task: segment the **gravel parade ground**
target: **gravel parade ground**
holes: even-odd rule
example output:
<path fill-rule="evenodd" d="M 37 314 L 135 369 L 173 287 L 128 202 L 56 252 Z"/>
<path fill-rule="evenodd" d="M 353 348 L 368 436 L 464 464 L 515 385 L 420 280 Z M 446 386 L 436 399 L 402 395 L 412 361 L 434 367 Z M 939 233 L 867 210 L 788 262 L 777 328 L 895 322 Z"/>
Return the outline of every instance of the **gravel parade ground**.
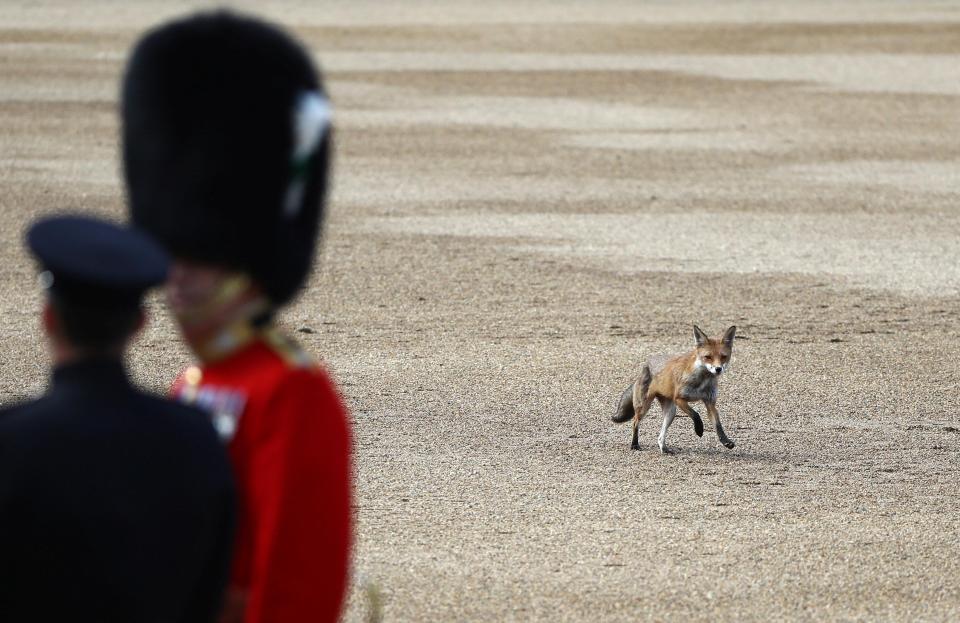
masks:
<path fill-rule="evenodd" d="M 381 596 L 384 621 L 960 621 L 960 364 L 960 118 L 960 2 L 593 2 L 342 1 L 238 3 L 290 28 L 314 49 L 335 107 L 337 156 L 324 242 L 309 288 L 281 320 L 290 333 L 331 369 L 353 416 L 356 452 L 356 572 L 345 620 L 366 621 L 371 586 Z M 22 246 L 24 228 L 37 216 L 71 209 L 124 218 L 116 99 L 127 50 L 144 29 L 198 2 L 0 2 L 0 292 L 0 399 L 9 402 L 42 392 L 48 379 L 35 267 Z M 714 336 L 737 324 L 733 371 L 721 377 L 719 409 L 735 449 L 722 448 L 711 427 L 698 439 L 688 418 L 677 418 L 667 438 L 676 455 L 661 455 L 656 446 L 661 414 L 655 406 L 640 427 L 640 451 L 630 451 L 630 425 L 610 422 L 619 397 L 649 355 L 692 349 L 694 322 Z M 159 295 L 150 298 L 151 325 L 133 349 L 131 365 L 139 382 L 161 393 L 190 358 Z"/>

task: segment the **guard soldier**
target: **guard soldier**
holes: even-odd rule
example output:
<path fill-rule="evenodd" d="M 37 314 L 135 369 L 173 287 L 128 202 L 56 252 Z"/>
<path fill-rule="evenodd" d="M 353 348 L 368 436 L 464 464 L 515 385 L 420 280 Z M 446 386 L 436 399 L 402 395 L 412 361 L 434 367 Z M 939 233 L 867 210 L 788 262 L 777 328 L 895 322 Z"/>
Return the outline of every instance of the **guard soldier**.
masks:
<path fill-rule="evenodd" d="M 140 302 L 145 291 L 165 281 L 169 262 L 162 249 L 142 233 L 84 217 L 58 217 L 39 221 L 28 231 L 27 244 L 42 266 L 41 280 L 47 292 L 42 317 L 53 358 L 52 386 L 41 399 L 0 410 L 0 618 L 4 623 L 60 621 L 103 623 L 213 621 L 219 610 L 227 577 L 233 535 L 234 493 L 228 458 L 204 412 L 144 393 L 130 384 L 122 361 L 125 349 L 146 318 Z"/>
<path fill-rule="evenodd" d="M 148 33 L 136 44 L 125 73 L 121 102 L 124 169 L 132 220 L 160 240 L 175 259 L 167 289 L 169 303 L 199 363 L 180 375 L 172 390 L 180 399 L 206 408 L 229 449 L 239 493 L 238 535 L 224 620 L 251 623 L 325 622 L 338 620 L 346 591 L 351 537 L 351 444 L 347 415 L 327 374 L 298 345 L 278 331 L 273 321 L 276 311 L 294 298 L 306 279 L 313 260 L 327 184 L 330 143 L 329 103 L 307 52 L 277 28 L 248 17 L 218 11 L 180 19 Z"/>

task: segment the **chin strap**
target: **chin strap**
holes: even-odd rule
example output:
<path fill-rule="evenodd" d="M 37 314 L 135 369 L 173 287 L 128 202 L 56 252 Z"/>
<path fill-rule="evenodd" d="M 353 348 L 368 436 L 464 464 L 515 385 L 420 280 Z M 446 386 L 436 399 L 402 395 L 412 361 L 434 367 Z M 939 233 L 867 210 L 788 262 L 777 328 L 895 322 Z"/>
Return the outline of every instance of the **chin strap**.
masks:
<path fill-rule="evenodd" d="M 262 318 L 271 316 L 272 303 L 259 290 L 248 276 L 242 273 L 237 273 L 225 280 L 209 298 L 196 308 L 180 312 L 179 318 L 185 334 L 193 349 L 203 361 L 210 362 L 224 357 L 250 342 L 271 324 L 262 322 Z"/>
<path fill-rule="evenodd" d="M 253 322 L 255 317 L 263 313 L 269 306 L 257 306 L 257 311 L 243 316 L 232 323 L 201 344 L 194 347 L 201 360 L 207 363 L 222 359 L 251 342 L 265 330 Z"/>

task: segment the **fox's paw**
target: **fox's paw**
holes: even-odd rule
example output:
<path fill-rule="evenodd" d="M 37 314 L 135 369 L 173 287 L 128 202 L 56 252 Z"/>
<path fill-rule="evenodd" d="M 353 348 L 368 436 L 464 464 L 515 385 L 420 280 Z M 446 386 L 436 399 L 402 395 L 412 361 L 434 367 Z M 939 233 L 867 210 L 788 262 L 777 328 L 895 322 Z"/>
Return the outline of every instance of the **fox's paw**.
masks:
<path fill-rule="evenodd" d="M 695 431 L 695 433 L 698 437 L 702 437 L 704 432 L 704 428 L 702 420 L 698 417 L 693 418 L 693 422 Z"/>
<path fill-rule="evenodd" d="M 735 444 L 733 440 L 727 439 L 722 441 L 722 443 L 726 448 L 731 449 L 735 447 Z"/>

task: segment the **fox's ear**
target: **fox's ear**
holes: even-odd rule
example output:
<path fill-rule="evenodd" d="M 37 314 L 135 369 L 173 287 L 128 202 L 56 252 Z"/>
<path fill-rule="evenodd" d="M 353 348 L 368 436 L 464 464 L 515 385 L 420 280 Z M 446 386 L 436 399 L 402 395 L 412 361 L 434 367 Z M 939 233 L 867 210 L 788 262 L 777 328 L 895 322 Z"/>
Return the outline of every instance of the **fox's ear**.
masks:
<path fill-rule="evenodd" d="M 702 346 L 707 343 L 708 337 L 697 325 L 693 325 L 696 342 L 697 347 Z"/>
<path fill-rule="evenodd" d="M 722 341 L 727 347 L 732 347 L 735 336 L 736 330 L 736 326 L 730 326 L 722 336 Z"/>

